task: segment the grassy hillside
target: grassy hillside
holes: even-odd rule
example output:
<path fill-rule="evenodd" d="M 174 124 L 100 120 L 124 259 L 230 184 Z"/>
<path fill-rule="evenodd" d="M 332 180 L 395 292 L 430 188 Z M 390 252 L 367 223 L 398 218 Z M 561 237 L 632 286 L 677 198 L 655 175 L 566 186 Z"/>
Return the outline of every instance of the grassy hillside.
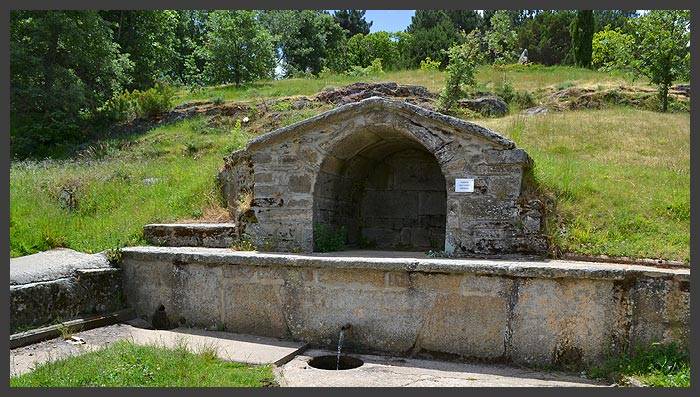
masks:
<path fill-rule="evenodd" d="M 560 250 L 592 254 L 689 260 L 689 146 L 690 126 L 688 113 L 663 114 L 623 107 L 601 110 L 584 110 L 525 117 L 514 113 L 502 118 L 476 120 L 510 137 L 530 153 L 536 164 L 536 176 L 556 204 L 556 211 L 549 219 L 549 237 Z M 274 118 L 256 121 L 237 129 L 234 123 L 200 117 L 153 129 L 135 138 L 119 138 L 100 142 L 71 161 L 22 162 L 13 164 L 11 170 L 11 219 L 10 236 L 12 256 L 24 255 L 57 246 L 64 246 L 88 252 L 95 252 L 120 245 L 140 243 L 142 227 L 145 223 L 220 217 L 224 211 L 219 207 L 214 185 L 214 177 L 224 155 L 241 146 L 253 135 L 325 111 L 328 107 L 298 110 L 281 106 L 273 111 Z M 442 72 L 401 71 L 370 78 L 335 76 L 318 79 L 295 79 L 257 83 L 247 87 L 210 87 L 195 92 L 181 91 L 177 98 L 181 102 L 197 99 L 219 99 L 258 102 L 265 98 L 313 94 L 329 86 L 339 86 L 358 81 L 395 81 L 405 84 L 420 84 L 436 92 L 444 82 Z M 515 89 L 532 91 L 547 87 L 588 86 L 645 83 L 628 81 L 625 77 L 569 67 L 520 67 L 506 73 Z M 482 87 L 491 88 L 502 78 L 502 72 L 489 67 L 480 68 L 477 78 Z M 75 198 L 65 206 L 66 196 Z"/>
<path fill-rule="evenodd" d="M 238 101 L 299 95 L 309 95 L 317 93 L 327 87 L 343 86 L 358 81 L 372 82 L 385 81 L 392 81 L 402 84 L 412 84 L 426 86 L 430 91 L 437 92 L 444 87 L 444 71 L 403 70 L 365 77 L 355 77 L 340 75 L 331 75 L 312 79 L 300 78 L 262 81 L 242 87 L 229 86 L 205 87 L 194 92 L 182 91 L 178 94 L 178 102 L 194 100 L 209 100 L 215 98 Z M 616 72 L 605 73 L 587 69 L 565 66 L 550 66 L 534 65 L 530 66 L 512 65 L 504 69 L 498 69 L 492 66 L 482 66 L 477 69 L 476 79 L 482 89 L 492 88 L 503 81 L 504 75 L 516 90 L 534 91 L 541 88 L 574 85 L 594 85 L 643 84 L 643 80 L 632 80 L 629 76 Z"/>
<path fill-rule="evenodd" d="M 556 198 L 557 217 L 550 217 L 549 234 L 560 250 L 588 254 L 605 254 L 615 256 L 636 256 L 685 260 L 689 258 L 689 236 L 690 194 L 689 190 L 690 148 L 689 114 L 665 114 L 622 107 L 608 110 L 564 112 L 532 117 L 513 115 L 498 119 L 482 120 L 482 124 L 498 131 L 511 138 L 535 159 L 535 174 L 538 181 Z"/>

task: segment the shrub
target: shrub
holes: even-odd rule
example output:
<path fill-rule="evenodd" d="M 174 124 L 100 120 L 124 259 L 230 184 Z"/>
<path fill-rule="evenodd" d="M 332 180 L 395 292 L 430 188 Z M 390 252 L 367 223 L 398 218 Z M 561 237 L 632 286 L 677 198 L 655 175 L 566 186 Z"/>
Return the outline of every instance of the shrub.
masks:
<path fill-rule="evenodd" d="M 511 103 L 514 98 L 516 94 L 511 83 L 507 81 L 503 83 L 496 87 L 495 92 L 498 96 L 502 98 L 506 103 Z"/>
<path fill-rule="evenodd" d="M 324 224 L 316 224 L 314 227 L 314 243 L 316 251 L 323 252 L 338 251 L 344 249 L 347 239 L 347 233 L 344 226 L 337 230 L 335 230 Z"/>
<path fill-rule="evenodd" d="M 131 120 L 137 117 L 139 112 L 138 109 L 138 104 L 135 97 L 132 93 L 127 91 L 116 95 L 105 103 L 105 105 L 100 109 L 100 113 L 109 120 L 118 121 L 126 121 Z"/>
<path fill-rule="evenodd" d="M 102 118 L 112 121 L 129 121 L 139 117 L 152 117 L 172 109 L 175 90 L 172 86 L 162 83 L 157 83 L 155 86 L 145 91 L 135 90 L 131 92 L 126 91 L 120 94 L 116 95 L 105 103 L 99 110 Z"/>
<path fill-rule="evenodd" d="M 366 77 L 380 74 L 384 73 L 381 59 L 375 58 L 368 67 L 363 67 L 356 65 L 352 66 L 348 71 L 343 74 L 353 77 Z"/>
<path fill-rule="evenodd" d="M 420 63 L 420 69 L 424 71 L 435 71 L 439 70 L 441 62 L 437 60 L 433 60 L 429 57 L 427 57 L 422 61 Z"/>
<path fill-rule="evenodd" d="M 512 101 L 522 109 L 529 108 L 535 106 L 535 102 L 530 92 L 526 91 L 515 91 Z"/>
<path fill-rule="evenodd" d="M 156 86 L 145 91 L 136 93 L 136 98 L 140 116 L 151 117 L 165 112 L 171 109 L 173 105 L 173 99 L 175 92 L 174 88 L 172 86 L 160 83 L 157 83 Z"/>
<path fill-rule="evenodd" d="M 375 75 L 384 73 L 383 67 L 382 64 L 382 59 L 380 58 L 377 58 L 373 59 L 370 65 L 366 68 L 367 72 L 371 75 Z"/>
<path fill-rule="evenodd" d="M 317 76 L 320 79 L 327 79 L 331 77 L 334 73 L 330 68 L 324 66 Z"/>
<path fill-rule="evenodd" d="M 446 71 L 446 80 L 445 87 L 440 96 L 440 109 L 443 111 L 449 111 L 453 106 L 457 100 L 464 96 L 463 85 L 472 87 L 476 85 L 475 74 L 475 69 L 484 56 L 480 51 L 481 39 L 480 34 L 477 29 L 467 35 L 463 44 L 451 47 L 447 52 L 449 61 Z"/>

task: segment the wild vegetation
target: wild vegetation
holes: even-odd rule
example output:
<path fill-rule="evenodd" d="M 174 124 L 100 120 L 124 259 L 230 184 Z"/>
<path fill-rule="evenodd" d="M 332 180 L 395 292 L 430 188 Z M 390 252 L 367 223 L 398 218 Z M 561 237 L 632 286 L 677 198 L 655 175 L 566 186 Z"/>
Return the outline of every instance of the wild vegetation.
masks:
<path fill-rule="evenodd" d="M 229 118 L 203 115 L 155 128 L 139 135 L 119 135 L 94 142 L 69 159 L 14 162 L 11 169 L 11 222 L 10 235 L 12 256 L 24 255 L 59 246 L 90 252 L 141 243 L 142 224 L 193 219 L 222 219 L 225 213 L 220 204 L 214 178 L 223 156 L 244 145 L 250 137 L 330 109 L 330 104 L 294 110 L 289 99 L 263 106 L 262 98 L 268 101 L 285 97 L 284 93 L 313 94 L 316 86 L 341 86 L 367 78 L 330 75 L 320 82 L 315 79 L 296 79 L 262 82 L 243 87 L 227 86 L 209 88 L 195 93 L 180 91 L 176 96 L 176 104 L 201 98 L 211 101 L 235 99 L 253 107 Z M 536 177 L 556 201 L 556 215 L 552 214 L 548 232 L 557 250 L 584 253 L 689 260 L 689 145 L 690 137 L 689 114 L 685 112 L 663 114 L 613 104 L 605 108 L 550 113 L 536 116 L 521 115 L 515 110 L 503 118 L 479 118 L 478 122 L 509 136 L 534 157 Z M 517 92 L 539 87 L 553 92 L 562 86 L 618 85 L 627 81 L 624 77 L 571 67 L 520 67 L 508 72 L 509 80 Z M 414 70 L 391 72 L 375 79 L 424 84 L 432 88 L 444 84 L 444 72 Z M 482 89 L 493 89 L 503 76 L 493 67 L 478 67 L 475 80 Z M 67 206 L 60 198 L 64 190 L 75 199 L 75 207 Z M 250 123 L 242 124 L 241 118 L 251 117 Z"/>
<path fill-rule="evenodd" d="M 669 89 L 671 84 L 689 78 L 688 13 L 684 11 L 653 11 L 642 16 L 625 10 L 592 12 L 508 10 L 491 12 L 419 10 L 404 33 L 370 32 L 361 12 L 346 10 L 335 15 L 314 11 L 165 11 L 17 11 L 12 14 L 11 41 L 24 44 L 12 46 L 12 148 L 15 158 L 11 170 L 11 255 L 18 256 L 60 246 L 91 252 L 140 243 L 142 224 L 190 219 L 225 219 L 213 178 L 223 156 L 244 145 L 250 137 L 330 109 L 328 104 L 297 108 L 283 98 L 314 93 L 359 81 L 386 81 L 422 85 L 441 98 L 442 108 L 459 117 L 474 118 L 514 139 L 532 155 L 536 164 L 535 176 L 552 199 L 547 229 L 555 255 L 564 252 L 689 260 L 689 98 Z M 492 119 L 456 105 L 461 98 L 483 94 L 496 94 L 509 104 L 510 114 Z M 206 101 L 210 107 L 233 106 L 233 115 L 168 115 L 173 106 L 196 101 Z M 511 65 L 524 45 L 530 50 L 527 64 Z M 550 112 L 534 117 L 518 114 L 528 108 Z M 283 79 L 272 79 L 275 61 L 280 65 Z M 224 56 L 244 49 L 240 57 Z M 600 68 L 570 66 L 575 62 Z"/>
<path fill-rule="evenodd" d="M 239 86 L 278 75 L 285 77 L 307 77 L 332 74 L 346 74 L 350 77 L 367 76 L 378 70 L 391 71 L 416 69 L 428 59 L 439 62 L 440 70 L 448 69 L 450 48 L 466 44 L 470 33 L 478 33 L 485 39 L 471 52 L 482 53 L 485 63 L 507 64 L 516 61 L 519 51 L 529 49 L 528 61 L 537 64 L 590 66 L 592 57 L 607 68 L 609 63 L 593 52 L 592 39 L 595 32 L 607 29 L 620 29 L 630 38 L 630 59 L 621 60 L 616 64 L 629 65 L 634 75 L 645 76 L 660 88 L 660 108 L 666 112 L 669 85 L 675 80 L 687 79 L 689 67 L 689 13 L 685 11 L 652 11 L 640 17 L 635 11 L 616 10 L 596 11 L 506 10 L 477 12 L 473 10 L 417 10 L 410 24 L 404 32 L 369 32 L 369 25 L 360 10 L 339 10 L 334 14 L 311 10 L 271 10 L 267 11 L 227 10 L 184 10 L 36 11 L 18 10 L 11 13 L 11 145 L 13 156 L 19 159 L 56 157 L 68 146 L 93 138 L 127 112 L 113 111 L 127 93 L 149 99 L 152 87 L 167 85 L 201 87 L 232 83 Z M 596 49 L 610 55 L 609 44 L 600 35 Z"/>
<path fill-rule="evenodd" d="M 634 352 L 609 358 L 605 363 L 590 370 L 590 376 L 609 380 L 623 385 L 636 383 L 654 387 L 690 387 L 690 360 L 688 351 L 674 344 L 663 345 L 659 344 L 654 344 L 646 348 L 641 348 Z"/>

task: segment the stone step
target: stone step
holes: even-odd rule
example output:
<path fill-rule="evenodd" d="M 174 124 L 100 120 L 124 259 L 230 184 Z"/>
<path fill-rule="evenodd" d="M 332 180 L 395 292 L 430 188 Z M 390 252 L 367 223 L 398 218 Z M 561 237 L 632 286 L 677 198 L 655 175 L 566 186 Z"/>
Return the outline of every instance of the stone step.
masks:
<path fill-rule="evenodd" d="M 181 247 L 195 247 L 226 248 L 230 247 L 237 238 L 237 225 L 233 223 L 193 223 L 191 224 L 149 224 L 144 226 L 144 238 L 151 244 L 160 246 Z"/>

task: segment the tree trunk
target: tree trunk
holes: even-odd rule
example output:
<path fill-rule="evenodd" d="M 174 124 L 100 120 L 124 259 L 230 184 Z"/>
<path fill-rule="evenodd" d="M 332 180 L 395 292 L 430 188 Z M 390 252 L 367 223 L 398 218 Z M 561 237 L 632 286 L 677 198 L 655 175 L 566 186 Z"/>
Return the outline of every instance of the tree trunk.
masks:
<path fill-rule="evenodd" d="M 660 86 L 660 90 L 659 93 L 661 101 L 662 107 L 662 112 L 667 112 L 668 106 L 668 97 L 669 85 L 671 84 L 665 83 Z"/>

